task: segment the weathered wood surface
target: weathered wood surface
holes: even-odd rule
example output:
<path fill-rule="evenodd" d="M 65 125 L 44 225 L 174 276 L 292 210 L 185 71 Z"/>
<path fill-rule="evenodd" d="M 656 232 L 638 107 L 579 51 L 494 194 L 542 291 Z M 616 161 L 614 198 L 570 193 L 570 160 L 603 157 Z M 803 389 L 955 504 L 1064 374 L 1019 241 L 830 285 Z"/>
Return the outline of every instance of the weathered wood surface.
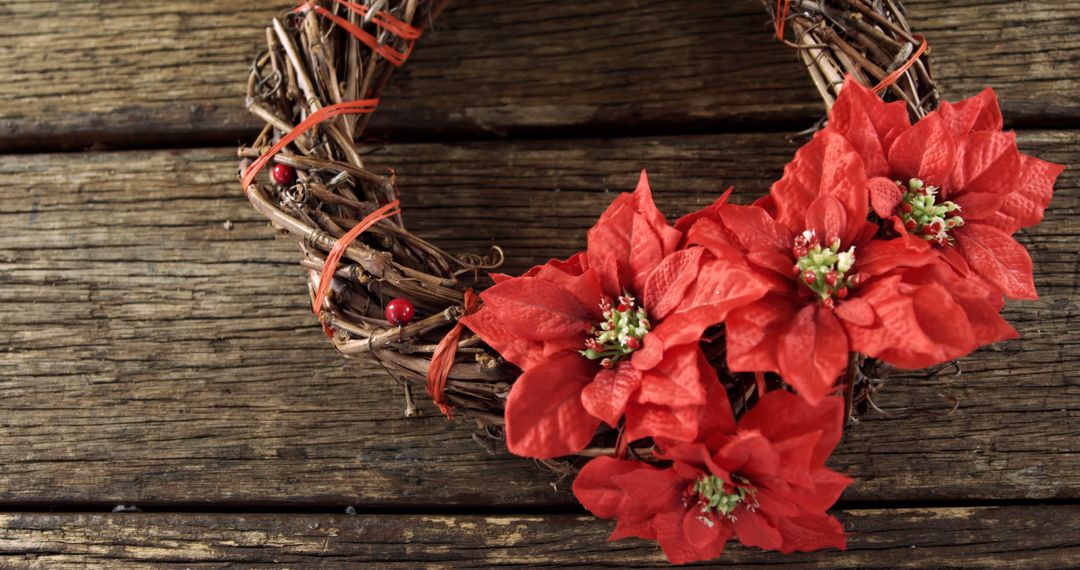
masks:
<path fill-rule="evenodd" d="M 492 133 L 562 129 L 579 133 L 706 132 L 766 124 L 807 125 L 821 114 L 820 105 L 793 52 L 773 40 L 760 0 L 681 0 L 659 3 L 607 0 L 588 2 L 472 0 L 455 2 L 400 74 L 374 121 L 375 131 L 430 137 L 441 131 Z M 227 144 L 249 135 L 259 124 L 242 110 L 247 68 L 264 42 L 264 27 L 271 16 L 291 6 L 289 0 L 239 0 L 223 2 L 137 0 L 104 4 L 93 0 L 66 1 L 61 12 L 54 3 L 37 0 L 5 0 L 0 3 L 0 68 L 6 72 L 0 90 L 0 149 L 82 148 L 96 141 L 117 145 L 147 144 L 190 147 L 208 141 Z M 912 0 L 908 3 L 913 27 L 928 38 L 946 97 L 969 96 L 988 84 L 998 89 L 1011 122 L 1059 127 L 1080 117 L 1080 0 L 986 0 L 964 3 Z"/>
<path fill-rule="evenodd" d="M 347 515 L 117 514 L 0 514 L 0 564 L 11 569 L 48 569 L 71 566 L 96 568 L 132 564 L 150 568 L 347 567 L 375 563 L 381 568 L 483 568 L 573 564 L 579 566 L 611 568 L 656 567 L 665 563 L 657 546 L 634 539 L 604 544 L 612 526 L 588 517 L 569 515 L 518 516 L 498 515 Z M 848 550 L 779 556 L 731 543 L 720 562 L 722 566 L 786 568 L 1064 568 L 1080 565 L 1080 507 L 1070 506 L 863 510 L 837 513 L 850 534 Z"/>
<path fill-rule="evenodd" d="M 468 426 L 451 427 L 439 416 L 405 420 L 399 391 L 377 367 L 361 358 L 346 362 L 329 347 L 309 311 L 295 243 L 272 238 L 272 232 L 244 201 L 234 178 L 231 149 L 1 156 L 0 167 L 0 502 L 38 507 L 59 504 L 259 508 L 281 507 L 550 505 L 571 503 L 566 486 L 524 460 L 489 456 L 471 440 Z M 849 434 L 833 464 L 858 478 L 845 500 L 1079 498 L 1080 482 L 1077 412 L 1080 408 L 1080 347 L 1073 336 L 1078 308 L 1077 267 L 1080 178 L 1067 170 L 1044 224 L 1022 236 L 1034 256 L 1041 301 L 1012 305 L 1007 315 L 1024 337 L 964 360 L 964 376 L 897 381 L 878 400 L 889 415 L 870 415 Z M 493 242 L 508 249 L 510 271 L 581 246 L 585 230 L 617 192 L 631 189 L 641 166 L 648 166 L 660 207 L 675 215 L 706 204 L 731 182 L 743 201 L 765 191 L 795 149 L 778 135 L 719 135 L 638 139 L 399 145 L 368 158 L 397 166 L 410 225 L 448 249 L 484 251 Z M 1080 135 L 1073 132 L 1024 132 L 1021 147 L 1047 160 L 1080 163 Z"/>

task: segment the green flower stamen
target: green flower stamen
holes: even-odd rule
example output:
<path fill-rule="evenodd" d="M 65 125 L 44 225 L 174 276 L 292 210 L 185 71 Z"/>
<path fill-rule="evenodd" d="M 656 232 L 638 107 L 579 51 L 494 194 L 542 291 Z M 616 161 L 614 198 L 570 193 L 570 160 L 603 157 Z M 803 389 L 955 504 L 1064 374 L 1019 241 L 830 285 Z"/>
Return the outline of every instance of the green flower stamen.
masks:
<path fill-rule="evenodd" d="M 834 305 L 834 298 L 842 300 L 848 297 L 851 288 L 857 287 L 862 277 L 852 270 L 855 263 L 855 245 L 844 251 L 840 250 L 841 243 L 838 237 L 832 239 L 831 245 L 824 247 L 818 242 L 816 234 L 809 230 L 796 237 L 794 242 L 793 253 L 797 260 L 793 270 L 799 280 L 819 297 L 826 306 Z"/>
<path fill-rule="evenodd" d="M 702 514 L 707 514 L 712 511 L 728 516 L 754 492 L 751 488 L 727 484 L 724 480 L 714 475 L 704 475 L 697 480 L 693 487 L 693 492 L 697 495 Z"/>
<path fill-rule="evenodd" d="M 901 219 L 909 232 L 925 240 L 940 246 L 951 244 L 952 238 L 948 232 L 963 225 L 965 220 L 953 213 L 960 211 L 960 206 L 950 201 L 937 202 L 938 187 L 928 186 L 920 179 L 911 178 L 906 186 L 899 181 L 895 182 L 904 194 L 899 206 Z"/>
<path fill-rule="evenodd" d="M 601 360 L 601 367 L 612 368 L 621 360 L 642 346 L 642 341 L 651 328 L 645 308 L 636 307 L 636 300 L 629 293 L 619 297 L 617 306 L 613 307 L 610 300 L 605 297 L 600 304 L 605 321 L 601 322 L 599 328 L 592 331 L 593 337 L 588 339 L 585 344 L 585 349 L 579 352 L 589 360 Z"/>

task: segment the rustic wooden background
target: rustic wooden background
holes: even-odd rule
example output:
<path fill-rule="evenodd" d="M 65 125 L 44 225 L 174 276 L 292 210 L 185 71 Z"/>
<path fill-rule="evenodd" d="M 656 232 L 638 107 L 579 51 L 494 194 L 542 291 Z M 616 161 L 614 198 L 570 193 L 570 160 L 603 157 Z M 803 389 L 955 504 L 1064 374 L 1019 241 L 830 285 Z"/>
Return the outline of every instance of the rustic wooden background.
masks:
<path fill-rule="evenodd" d="M 578 563 L 616 567 L 661 566 L 660 550 L 641 541 L 604 542 L 611 525 L 583 516 L 562 482 L 527 461 L 484 451 L 472 441 L 468 424 L 450 425 L 436 413 L 405 420 L 399 390 L 373 364 L 336 355 L 310 315 L 295 243 L 279 239 L 242 198 L 235 175 L 237 142 L 251 140 L 258 124 L 241 109 L 246 71 L 271 18 L 287 0 L 194 1 L 0 0 L 0 376 L 0 567 L 141 565 L 192 568 L 357 564 L 475 566 Z M 368 160 L 398 168 L 409 226 L 450 249 L 479 252 L 496 242 L 508 251 L 510 271 L 574 250 L 615 192 L 631 190 L 638 171 L 647 166 L 661 208 L 677 215 L 706 203 L 730 183 L 744 200 L 765 192 L 796 148 L 785 137 L 812 124 L 822 111 L 792 52 L 774 42 L 758 0 L 629 1 L 460 0 L 448 11 L 397 78 L 374 122 L 376 133 L 394 142 Z M 870 414 L 848 434 L 832 465 L 858 478 L 836 509 L 851 536 L 848 552 L 784 557 L 732 546 L 722 561 L 742 565 L 812 565 L 828 567 L 989 566 L 1061 568 L 1080 564 L 1080 343 L 1076 341 L 1080 242 L 1080 0 L 909 0 L 911 21 L 929 40 L 947 98 L 961 98 L 992 84 L 1025 152 L 1072 166 L 1062 177 L 1045 222 L 1021 236 L 1035 259 L 1040 301 L 1009 304 L 1007 315 L 1024 336 L 963 360 L 963 375 L 905 379 L 880 395 L 885 414 Z M 135 506 L 143 512 L 110 514 L 116 505 Z"/>

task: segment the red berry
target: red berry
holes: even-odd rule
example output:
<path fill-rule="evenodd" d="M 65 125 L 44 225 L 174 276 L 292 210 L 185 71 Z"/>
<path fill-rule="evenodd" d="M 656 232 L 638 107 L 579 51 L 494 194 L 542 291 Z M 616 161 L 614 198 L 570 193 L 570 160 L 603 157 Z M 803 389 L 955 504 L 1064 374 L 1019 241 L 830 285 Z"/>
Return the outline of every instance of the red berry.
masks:
<path fill-rule="evenodd" d="M 635 337 L 628 337 L 626 344 L 629 349 L 634 350 L 640 348 L 640 341 Z"/>
<path fill-rule="evenodd" d="M 835 286 L 837 282 L 838 276 L 837 271 L 829 271 L 825 276 L 825 281 L 827 285 L 831 286 Z"/>
<path fill-rule="evenodd" d="M 903 213 L 907 214 L 911 214 L 913 210 L 913 208 L 909 203 L 905 202 L 901 204 L 901 209 Z"/>
<path fill-rule="evenodd" d="M 913 231 L 915 230 L 917 226 L 917 222 L 913 219 L 908 219 L 905 225 L 907 229 Z"/>
<path fill-rule="evenodd" d="M 835 294 L 837 298 L 842 300 L 847 298 L 849 293 L 849 289 L 845 286 L 841 286 L 836 290 Z"/>
<path fill-rule="evenodd" d="M 408 324 L 413 320 L 415 310 L 413 305 L 409 300 L 402 298 L 395 298 L 387 304 L 385 312 L 386 319 L 393 325 L 398 326 L 403 326 Z"/>
<path fill-rule="evenodd" d="M 614 367 L 614 363 L 610 358 L 606 358 L 601 361 L 601 367 L 605 369 L 610 369 Z"/>
<path fill-rule="evenodd" d="M 272 177 L 275 183 L 282 186 L 288 186 L 294 183 L 296 179 L 296 170 L 290 166 L 283 164 L 276 164 L 272 170 Z"/>
<path fill-rule="evenodd" d="M 815 283 L 817 276 L 815 272 L 811 270 L 806 270 L 803 274 L 803 279 L 807 284 L 811 285 Z"/>

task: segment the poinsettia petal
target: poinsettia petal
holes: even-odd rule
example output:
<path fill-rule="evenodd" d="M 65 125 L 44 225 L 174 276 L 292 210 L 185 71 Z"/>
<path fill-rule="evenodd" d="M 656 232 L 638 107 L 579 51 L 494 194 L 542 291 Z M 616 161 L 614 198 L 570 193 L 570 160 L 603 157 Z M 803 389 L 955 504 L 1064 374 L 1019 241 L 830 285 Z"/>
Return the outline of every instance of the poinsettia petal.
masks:
<path fill-rule="evenodd" d="M 854 350 L 875 357 L 902 368 L 921 369 L 970 353 L 976 346 L 972 329 L 965 313 L 941 282 L 929 282 L 916 285 L 903 284 L 898 276 L 860 287 L 859 296 L 872 305 L 879 318 L 872 327 L 860 327 L 849 322 L 844 322 Z M 936 273 L 937 278 L 945 278 L 946 273 Z M 912 274 L 923 270 L 908 270 Z"/>
<path fill-rule="evenodd" d="M 1014 239 L 997 228 L 982 223 L 970 223 L 965 225 L 954 233 L 957 245 L 961 247 L 966 258 L 972 269 L 982 277 L 1002 290 L 1006 296 L 1016 299 L 1037 299 L 1033 276 L 1032 262 L 1025 248 Z"/>
<path fill-rule="evenodd" d="M 953 190 L 950 194 L 950 199 L 969 193 L 984 193 L 1004 195 L 1015 189 L 1019 179 L 1021 159 L 1015 140 L 1015 133 L 995 132 L 973 132 L 959 142 L 957 149 L 957 161 L 952 182 Z"/>
<path fill-rule="evenodd" d="M 629 362 L 622 361 L 614 369 L 602 370 L 598 372 L 592 381 L 582 390 L 582 403 L 591 415 L 603 421 L 613 428 L 617 426 L 620 419 L 625 411 L 626 405 L 632 395 L 642 386 L 642 373 L 631 366 Z"/>
<path fill-rule="evenodd" d="M 601 421 L 588 413 L 581 401 L 581 392 L 596 374 L 598 367 L 578 354 L 570 352 L 532 367 L 521 375 L 513 385 L 506 404 L 506 438 L 509 451 L 520 456 L 544 459 L 572 454 L 586 448 Z"/>
<path fill-rule="evenodd" d="M 776 251 L 766 250 L 758 250 L 746 253 L 746 261 L 757 268 L 767 271 L 756 272 L 760 280 L 771 291 L 783 293 L 791 291 L 795 283 L 791 278 L 795 266 L 795 262 L 791 254 L 784 254 Z"/>
<path fill-rule="evenodd" d="M 773 526 L 768 519 L 758 512 L 745 508 L 737 508 L 733 525 L 736 535 L 741 543 L 747 546 L 757 547 L 768 550 L 779 550 L 783 544 L 783 539 L 778 529 Z"/>
<path fill-rule="evenodd" d="M 966 301 L 959 301 L 968 317 L 977 345 L 982 346 L 1013 339 L 1019 338 L 1020 334 L 1000 314 L 998 310 L 994 309 L 982 299 L 977 299 Z"/>
<path fill-rule="evenodd" d="M 824 194 L 817 197 L 810 205 L 805 214 L 805 227 L 814 232 L 825 246 L 830 246 L 835 240 L 840 239 L 847 227 L 847 215 L 844 207 L 836 197 Z"/>
<path fill-rule="evenodd" d="M 992 89 L 988 87 L 975 96 L 953 103 L 942 101 L 935 113 L 940 115 L 944 123 L 958 140 L 964 137 L 973 131 L 1000 131 L 1003 125 L 1003 121 L 996 95 Z"/>
<path fill-rule="evenodd" d="M 776 205 L 776 219 L 793 233 L 800 233 L 804 230 L 805 215 L 812 202 L 821 194 L 828 194 L 837 198 L 846 210 L 849 227 L 840 235 L 845 243 L 850 243 L 861 229 L 869 208 L 867 178 L 862 159 L 842 135 L 825 130 L 819 132 L 812 140 L 797 151 L 795 157 L 785 168 L 783 177 L 771 187 L 770 193 Z"/>
<path fill-rule="evenodd" d="M 897 137 L 889 151 L 889 160 L 892 178 L 905 182 L 911 178 L 919 178 L 929 185 L 948 188 L 956 160 L 957 144 L 951 133 L 939 116 L 931 113 Z"/>
<path fill-rule="evenodd" d="M 683 534 L 687 542 L 693 546 L 698 560 L 710 560 L 718 557 L 722 554 L 725 545 L 734 533 L 729 524 L 725 524 L 716 513 L 702 513 L 698 510 L 688 509 L 685 513 L 683 519 Z"/>
<path fill-rule="evenodd" d="M 699 365 L 702 370 L 703 379 L 708 387 L 707 402 L 699 426 L 702 434 L 734 433 L 736 426 L 734 415 L 726 390 L 720 382 L 715 369 L 703 352 L 699 351 Z"/>
<path fill-rule="evenodd" d="M 621 460 L 610 457 L 597 457 L 586 463 L 573 482 L 572 490 L 579 503 L 597 517 L 607 519 L 622 516 L 628 504 L 626 492 L 612 481 L 617 476 L 635 473 L 641 470 L 651 468 L 638 461 Z"/>
<path fill-rule="evenodd" d="M 917 267 L 936 262 L 937 257 L 928 241 L 906 234 L 899 238 L 888 240 L 873 240 L 858 247 L 856 253 L 856 268 L 858 272 L 870 277 L 881 275 L 900 267 Z"/>
<path fill-rule="evenodd" d="M 682 494 L 689 482 L 682 478 L 673 470 L 669 468 L 649 468 L 613 477 L 613 483 L 620 487 L 634 502 L 634 509 L 640 514 L 655 514 L 683 508 Z"/>
<path fill-rule="evenodd" d="M 564 260 L 560 260 L 554 258 L 543 264 L 534 266 L 521 275 L 523 277 L 531 277 L 538 276 L 552 282 L 557 282 L 557 278 L 551 278 L 557 271 L 572 276 L 580 276 L 587 268 L 587 258 L 585 252 L 579 252 Z M 507 277 L 500 274 L 501 279 Z"/>
<path fill-rule="evenodd" d="M 645 285 L 643 302 L 651 319 L 658 322 L 680 306 L 687 292 L 696 279 L 702 256 L 706 250 L 701 247 L 691 247 L 666 256 L 656 267 L 649 276 Z"/>
<path fill-rule="evenodd" d="M 737 238 L 720 220 L 718 215 L 716 219 L 706 218 L 699 219 L 688 231 L 685 242 L 687 247 L 697 245 L 704 247 L 711 253 L 721 259 L 737 258 L 743 250 L 738 244 Z"/>
<path fill-rule="evenodd" d="M 840 497 L 845 489 L 854 482 L 852 478 L 824 467 L 812 470 L 812 476 L 814 487 L 812 493 L 800 493 L 798 497 L 800 507 L 806 510 L 815 511 L 824 511 L 833 506 Z"/>
<path fill-rule="evenodd" d="M 706 555 L 699 551 L 695 544 L 689 541 L 684 532 L 683 522 L 688 513 L 687 509 L 662 513 L 655 518 L 653 524 L 656 531 L 656 538 L 669 562 L 673 564 L 685 564 L 704 560 Z M 722 528 L 718 527 L 718 533 L 723 532 Z"/>
<path fill-rule="evenodd" d="M 735 235 L 744 249 L 748 251 L 761 250 L 773 250 L 786 253 L 790 250 L 792 239 L 791 232 L 784 226 L 778 223 L 763 209 L 757 206 L 746 206 L 728 205 L 719 209 L 719 214 L 724 226 Z"/>
<path fill-rule="evenodd" d="M 588 254 L 589 266 L 596 269 L 605 292 L 613 297 L 628 289 L 636 295 L 643 291 L 648 275 L 664 257 L 675 250 L 682 238 L 682 234 L 670 226 L 653 202 L 646 175 L 643 170 L 637 189 L 629 200 L 618 200 L 605 212 L 601 219 L 588 233 Z"/>
<path fill-rule="evenodd" d="M 657 458 L 672 462 L 671 469 L 677 473 L 684 479 L 688 481 L 695 481 L 702 476 L 710 473 L 711 456 L 708 448 L 705 444 L 698 442 L 691 443 L 666 441 L 662 439 L 657 441 L 659 448 Z"/>
<path fill-rule="evenodd" d="M 719 209 L 725 205 L 733 192 L 734 188 L 729 186 L 716 201 L 702 209 L 690 213 L 683 216 L 677 220 L 674 226 L 676 230 L 685 234 L 699 221 L 703 219 L 719 219 Z"/>
<path fill-rule="evenodd" d="M 631 537 L 636 537 L 648 540 L 656 540 L 656 532 L 653 527 L 651 519 L 640 521 L 627 521 L 623 519 L 619 519 L 614 530 L 607 540 L 611 541 L 615 541 Z"/>
<path fill-rule="evenodd" d="M 886 219 L 894 214 L 899 204 L 903 197 L 903 192 L 899 186 L 892 180 L 882 177 L 875 177 L 868 181 L 870 201 L 873 210 L 881 219 Z"/>
<path fill-rule="evenodd" d="M 506 360 L 525 370 L 546 361 L 554 355 L 562 351 L 575 351 L 581 349 L 583 338 L 569 337 L 552 341 L 536 341 L 522 338 L 504 325 L 497 317 L 495 311 L 486 305 L 481 305 L 476 312 L 462 318 L 461 322 L 497 352 Z"/>
<path fill-rule="evenodd" d="M 960 208 L 959 213 L 965 221 L 977 220 L 989 217 L 999 210 L 1003 203 L 1003 196 L 997 194 L 986 192 L 968 192 L 958 197 L 954 201 Z"/>
<path fill-rule="evenodd" d="M 1044 211 L 1051 200 L 1056 179 L 1064 171 L 1064 166 L 1048 162 L 1029 156 L 1021 155 L 1021 170 L 1015 190 L 1006 195 L 999 211 L 985 221 L 1011 235 L 1021 228 L 1036 225 L 1042 220 Z"/>
<path fill-rule="evenodd" d="M 863 299 L 856 297 L 840 302 L 837 307 L 836 314 L 840 319 L 864 327 L 869 327 L 873 325 L 877 317 L 872 306 Z"/>
<path fill-rule="evenodd" d="M 796 315 L 781 338 L 778 350 L 778 361 L 782 378 L 811 404 L 816 404 L 833 391 L 838 377 L 846 367 L 848 359 L 848 340 L 844 329 L 832 312 L 815 304 L 803 307 Z"/>
<path fill-rule="evenodd" d="M 590 310 L 576 297 L 566 290 L 537 277 L 522 277 L 501 282 L 482 293 L 481 298 L 485 305 L 502 324 L 515 335 L 528 340 L 550 340 L 581 335 L 591 328 L 593 319 Z"/>
<path fill-rule="evenodd" d="M 794 394 L 781 390 L 772 390 L 762 397 L 739 422 L 740 429 L 758 430 L 772 441 L 781 441 L 798 437 L 809 432 L 817 432 L 821 434 L 816 443 L 812 457 L 814 465 L 821 466 L 839 443 L 843 425 L 843 400 L 838 397 L 828 397 L 814 407 Z"/>
<path fill-rule="evenodd" d="M 703 383 L 699 366 L 700 362 L 699 355 L 701 350 L 697 343 L 678 346 L 667 350 L 659 364 L 641 374 L 641 387 L 636 400 L 642 403 L 680 407 L 702 405 L 706 403 L 706 387 Z"/>
<path fill-rule="evenodd" d="M 769 487 L 758 487 L 753 499 L 757 504 L 757 509 L 771 519 L 775 520 L 784 517 L 791 517 L 798 516 L 799 512 L 799 508 L 785 496 L 779 493 L 773 492 Z"/>
<path fill-rule="evenodd" d="M 760 277 L 760 272 L 749 270 L 743 261 L 722 261 L 707 253 L 700 258 L 692 284 L 686 289 L 677 305 L 653 329 L 645 338 L 643 347 L 634 353 L 632 363 L 639 369 L 646 370 L 657 365 L 663 357 L 664 352 L 676 346 L 698 342 L 705 329 L 722 321 L 731 310 L 760 299 L 768 290 L 768 283 Z"/>
<path fill-rule="evenodd" d="M 693 406 L 675 407 L 663 405 L 638 403 L 632 400 L 627 404 L 624 433 L 623 437 L 630 441 L 651 437 L 678 442 L 688 442 L 696 439 L 699 432 L 699 421 L 701 413 L 701 406 Z"/>
<path fill-rule="evenodd" d="M 796 315 L 797 307 L 786 295 L 770 294 L 758 301 L 736 309 L 731 312 L 725 321 L 728 366 L 734 372 L 775 372 L 779 370 L 777 359 L 777 348 L 779 340 L 791 319 Z"/>
<path fill-rule="evenodd" d="M 947 264 L 955 270 L 957 274 L 966 277 L 972 272 L 966 259 L 960 249 L 956 247 L 941 247 L 934 250 Z"/>
<path fill-rule="evenodd" d="M 920 269 L 905 276 L 908 281 L 922 285 L 940 284 L 948 291 L 954 302 L 960 306 L 966 315 L 973 333 L 975 345 L 979 346 L 1018 337 L 1018 334 L 999 313 L 1004 304 L 1002 293 L 997 287 L 980 279 L 969 279 L 961 278 L 939 263 Z"/>
<path fill-rule="evenodd" d="M 783 553 L 816 551 L 826 548 L 835 548 L 846 551 L 846 536 L 842 525 L 833 517 L 825 514 L 813 513 L 794 518 L 782 518 L 777 523 L 778 532 L 783 538 L 783 545 L 778 549 Z"/>
<path fill-rule="evenodd" d="M 712 460 L 719 468 L 731 473 L 737 473 L 753 481 L 776 476 L 781 466 L 781 458 L 768 439 L 760 432 L 756 430 L 740 430 L 720 449 L 713 455 Z"/>
<path fill-rule="evenodd" d="M 823 435 L 821 431 L 810 431 L 780 440 L 769 439 L 772 444 L 773 448 L 780 457 L 781 468 L 773 483 L 770 487 L 776 495 L 787 497 L 786 503 L 795 504 L 791 497 L 813 492 L 814 485 L 811 473 L 821 467 L 814 464 L 814 455 L 817 442 Z M 775 484 L 780 481 L 784 484 Z"/>
<path fill-rule="evenodd" d="M 842 134 L 859 153 L 866 166 L 866 170 L 869 176 L 888 176 L 887 151 L 893 140 L 910 127 L 908 114 L 904 103 L 899 101 L 890 103 L 883 102 L 881 98 L 849 75 L 846 79 L 840 93 L 829 114 L 829 120 L 826 129 Z"/>

